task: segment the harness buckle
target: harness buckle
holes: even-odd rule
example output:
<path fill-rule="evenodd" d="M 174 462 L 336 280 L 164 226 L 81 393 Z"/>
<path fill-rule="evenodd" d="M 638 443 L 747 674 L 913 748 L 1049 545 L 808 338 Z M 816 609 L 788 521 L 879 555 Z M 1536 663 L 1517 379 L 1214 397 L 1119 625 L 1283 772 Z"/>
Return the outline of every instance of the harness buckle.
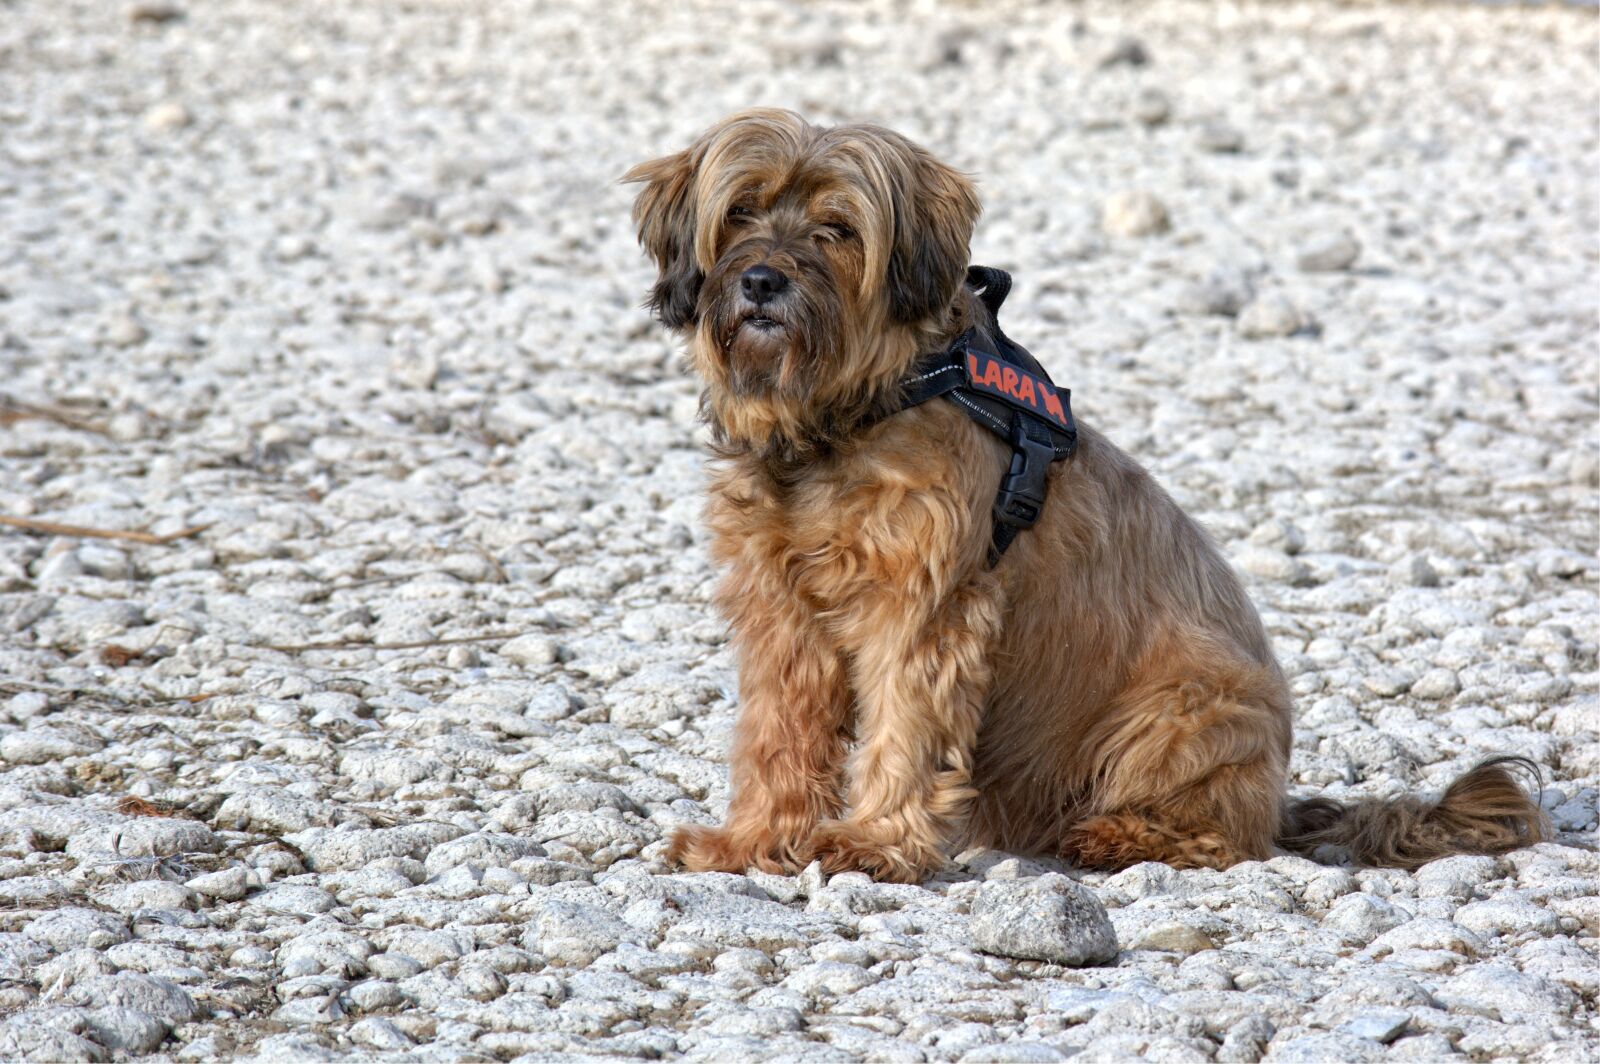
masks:
<path fill-rule="evenodd" d="M 1035 435 L 1029 417 L 1013 416 L 1009 436 L 1012 452 L 1008 470 L 1002 478 L 993 508 L 995 523 L 1017 530 L 1030 528 L 1041 514 L 1046 496 L 1046 481 L 1051 463 L 1055 460 L 1055 452 L 1047 430 L 1037 430 L 1042 439 Z"/>

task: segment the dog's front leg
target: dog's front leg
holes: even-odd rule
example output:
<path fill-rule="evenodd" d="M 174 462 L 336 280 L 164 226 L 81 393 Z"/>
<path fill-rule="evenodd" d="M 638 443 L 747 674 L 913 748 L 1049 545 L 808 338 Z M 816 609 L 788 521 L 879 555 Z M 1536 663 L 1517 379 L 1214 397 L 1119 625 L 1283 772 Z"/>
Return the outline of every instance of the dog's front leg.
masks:
<path fill-rule="evenodd" d="M 667 856 L 690 870 L 742 872 L 753 866 L 769 872 L 795 871 L 810 859 L 808 840 L 819 819 L 839 814 L 842 803 L 842 769 L 847 741 L 851 699 L 844 665 L 811 616 L 789 594 L 761 595 L 753 585 L 743 584 L 738 594 L 725 594 L 739 655 L 741 704 L 730 759 L 733 793 L 723 827 L 682 827 L 675 833 Z"/>
<path fill-rule="evenodd" d="M 854 627 L 864 637 L 853 656 L 853 679 L 858 701 L 858 748 L 850 765 L 849 814 L 844 820 L 824 822 L 812 837 L 812 849 L 828 872 L 859 870 L 883 880 L 916 882 L 943 863 L 942 846 L 970 803 L 974 748 L 990 677 L 989 652 L 1000 623 L 1001 606 L 997 583 L 981 577 L 922 610 L 904 592 L 875 595 Z"/>

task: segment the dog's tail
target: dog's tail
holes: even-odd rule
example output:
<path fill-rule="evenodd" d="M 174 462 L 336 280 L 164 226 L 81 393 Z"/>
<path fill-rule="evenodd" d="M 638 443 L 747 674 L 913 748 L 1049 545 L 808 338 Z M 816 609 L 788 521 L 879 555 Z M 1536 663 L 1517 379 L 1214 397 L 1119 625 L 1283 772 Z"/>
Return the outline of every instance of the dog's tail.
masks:
<path fill-rule="evenodd" d="M 1309 857 L 1322 845 L 1343 848 L 1357 864 L 1411 870 L 1436 859 L 1459 854 L 1498 854 L 1536 843 L 1549 836 L 1549 824 L 1538 803 L 1518 784 L 1508 767 L 1523 768 L 1540 780 L 1538 765 L 1526 757 L 1500 756 L 1484 761 L 1451 783 L 1436 803 L 1409 796 L 1393 800 L 1366 799 L 1347 805 L 1325 798 L 1286 801 L 1276 842 L 1285 849 Z"/>

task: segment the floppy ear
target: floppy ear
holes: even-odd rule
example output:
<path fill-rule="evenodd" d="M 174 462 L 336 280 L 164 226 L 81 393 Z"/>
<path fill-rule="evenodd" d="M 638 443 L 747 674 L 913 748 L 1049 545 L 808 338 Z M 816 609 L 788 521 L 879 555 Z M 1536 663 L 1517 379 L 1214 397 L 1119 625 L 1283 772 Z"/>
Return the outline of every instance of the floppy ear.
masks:
<path fill-rule="evenodd" d="M 930 319 L 948 307 L 962 282 L 970 255 L 969 242 L 981 209 L 973 183 L 964 175 L 915 148 L 909 184 L 896 199 L 894 243 L 888 266 L 888 293 L 891 311 L 898 321 L 909 323 Z"/>
<path fill-rule="evenodd" d="M 644 182 L 645 187 L 639 192 L 632 211 L 640 243 L 656 262 L 660 273 L 646 304 L 668 328 L 679 329 L 696 323 L 698 297 L 704 277 L 694 258 L 695 215 L 693 197 L 697 161 L 688 150 L 636 165 L 623 176 L 624 183 Z"/>

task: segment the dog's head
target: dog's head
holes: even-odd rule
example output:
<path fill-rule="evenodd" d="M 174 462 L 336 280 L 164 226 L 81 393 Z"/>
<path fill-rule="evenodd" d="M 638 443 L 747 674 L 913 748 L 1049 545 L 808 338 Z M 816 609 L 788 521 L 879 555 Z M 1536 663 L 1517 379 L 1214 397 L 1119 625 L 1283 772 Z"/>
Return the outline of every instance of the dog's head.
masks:
<path fill-rule="evenodd" d="M 933 338 L 948 332 L 980 206 L 970 181 L 897 133 L 870 126 L 815 127 L 789 111 L 759 110 L 736 114 L 710 129 L 686 150 L 630 169 L 624 180 L 645 183 L 633 208 L 641 242 L 660 270 L 648 302 L 663 323 L 690 336 L 690 361 L 706 383 L 708 411 L 719 433 L 750 445 L 818 437 L 859 413 L 898 377 Z"/>

